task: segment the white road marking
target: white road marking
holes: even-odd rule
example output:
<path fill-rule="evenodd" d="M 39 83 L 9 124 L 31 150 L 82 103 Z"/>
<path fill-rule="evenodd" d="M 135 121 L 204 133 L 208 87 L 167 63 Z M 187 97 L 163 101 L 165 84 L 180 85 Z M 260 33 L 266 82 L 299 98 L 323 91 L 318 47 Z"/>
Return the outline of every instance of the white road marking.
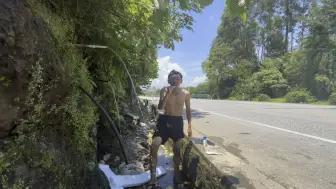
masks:
<path fill-rule="evenodd" d="M 309 138 L 310 138 L 322 141 L 334 144 L 336 144 L 336 141 L 334 140 L 329 139 L 316 136 L 308 134 L 298 132 L 286 129 L 273 126 L 256 122 L 252 121 L 250 121 L 238 118 L 225 115 L 210 111 L 199 109 L 194 109 L 196 110 L 205 112 L 220 116 L 236 120 L 245 122 L 250 123 L 264 127 L 265 127 L 269 128 L 286 132 Z"/>

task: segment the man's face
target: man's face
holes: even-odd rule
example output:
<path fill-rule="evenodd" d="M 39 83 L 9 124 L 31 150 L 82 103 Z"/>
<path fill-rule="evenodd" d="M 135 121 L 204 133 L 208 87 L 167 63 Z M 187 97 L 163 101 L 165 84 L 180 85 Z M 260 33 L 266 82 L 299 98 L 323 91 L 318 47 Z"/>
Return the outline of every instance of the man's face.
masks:
<path fill-rule="evenodd" d="M 180 86 L 182 82 L 182 79 L 180 75 L 179 74 L 175 74 L 170 77 L 171 85 L 174 86 Z"/>

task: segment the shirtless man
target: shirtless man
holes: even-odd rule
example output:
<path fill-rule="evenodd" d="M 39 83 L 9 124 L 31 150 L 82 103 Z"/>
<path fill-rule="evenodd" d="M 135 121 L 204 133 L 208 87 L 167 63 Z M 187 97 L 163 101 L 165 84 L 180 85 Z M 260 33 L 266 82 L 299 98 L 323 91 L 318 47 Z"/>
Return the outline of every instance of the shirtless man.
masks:
<path fill-rule="evenodd" d="M 168 82 L 171 86 L 162 88 L 160 92 L 160 100 L 158 106 L 158 110 L 164 110 L 164 114 L 159 115 L 157 123 L 156 130 L 153 136 L 153 141 L 151 147 L 151 165 L 150 163 L 151 179 L 149 185 L 151 189 L 158 189 L 162 187 L 157 186 L 156 176 L 157 156 L 158 150 L 161 144 L 165 144 L 170 137 L 174 142 L 173 151 L 174 155 L 173 159 L 174 165 L 174 184 L 182 184 L 181 174 L 179 168 L 182 159 L 181 155 L 182 139 L 184 138 L 183 119 L 182 114 L 184 103 L 186 107 L 186 111 L 188 122 L 188 137 L 191 137 L 192 133 L 191 126 L 191 120 L 190 97 L 190 92 L 181 88 L 180 86 L 182 82 L 182 73 L 172 70 L 168 76 Z"/>

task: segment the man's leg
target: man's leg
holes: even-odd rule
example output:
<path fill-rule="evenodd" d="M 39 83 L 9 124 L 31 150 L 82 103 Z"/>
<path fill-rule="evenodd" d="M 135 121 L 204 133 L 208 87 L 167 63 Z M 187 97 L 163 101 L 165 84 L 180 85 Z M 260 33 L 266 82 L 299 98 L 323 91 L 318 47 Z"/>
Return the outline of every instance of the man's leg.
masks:
<path fill-rule="evenodd" d="M 181 162 L 182 159 L 181 154 L 181 150 L 182 146 L 183 138 L 181 138 L 175 142 L 174 143 L 173 151 L 174 155 L 173 159 L 174 165 L 174 182 L 178 183 L 182 183 L 181 173 L 179 169 Z"/>
<path fill-rule="evenodd" d="M 162 138 L 158 136 L 156 136 L 155 138 L 154 136 L 151 146 L 150 151 L 151 155 L 150 162 L 150 168 L 151 178 L 149 184 L 155 184 L 157 183 L 156 178 L 156 172 L 157 160 L 157 156 L 158 150 L 162 142 Z"/>

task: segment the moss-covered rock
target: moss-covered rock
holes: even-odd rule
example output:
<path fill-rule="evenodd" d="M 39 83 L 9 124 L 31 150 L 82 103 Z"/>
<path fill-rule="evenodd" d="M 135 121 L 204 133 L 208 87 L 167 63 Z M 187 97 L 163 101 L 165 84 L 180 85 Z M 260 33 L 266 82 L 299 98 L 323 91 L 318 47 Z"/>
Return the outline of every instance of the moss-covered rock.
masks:
<path fill-rule="evenodd" d="M 53 13 L 42 5 L 33 1 L 0 1 L 0 22 L 0 62 L 1 66 L 0 75 L 10 81 L 11 85 L 0 87 L 1 110 L 0 119 L 4 124 L 0 124 L 0 138 L 4 138 L 0 148 L 0 173 L 1 177 L 0 188 L 84 188 L 88 186 L 100 189 L 99 185 L 92 185 L 100 173 L 95 169 L 96 159 L 96 135 L 92 131 L 98 116 L 96 108 L 87 97 L 86 98 L 77 86 L 82 86 L 91 92 L 90 76 L 81 52 L 73 46 L 68 46 L 69 41 L 75 43 L 73 36 L 75 25 L 68 20 Z"/>
<path fill-rule="evenodd" d="M 188 187 L 190 188 L 209 189 L 225 189 L 230 187 L 223 183 L 223 179 L 218 173 L 215 169 L 210 167 L 209 164 L 200 153 L 193 145 L 191 141 L 187 139 L 184 139 L 183 144 L 183 150 L 182 171 L 186 181 L 190 183 Z"/>

